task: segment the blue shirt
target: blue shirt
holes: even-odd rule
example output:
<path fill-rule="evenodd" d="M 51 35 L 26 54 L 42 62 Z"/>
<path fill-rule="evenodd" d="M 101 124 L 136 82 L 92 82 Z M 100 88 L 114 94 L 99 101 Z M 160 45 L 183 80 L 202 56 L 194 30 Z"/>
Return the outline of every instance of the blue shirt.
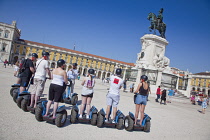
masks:
<path fill-rule="evenodd" d="M 169 96 L 173 96 L 174 94 L 174 90 L 167 90 L 170 92 L 168 94 Z"/>

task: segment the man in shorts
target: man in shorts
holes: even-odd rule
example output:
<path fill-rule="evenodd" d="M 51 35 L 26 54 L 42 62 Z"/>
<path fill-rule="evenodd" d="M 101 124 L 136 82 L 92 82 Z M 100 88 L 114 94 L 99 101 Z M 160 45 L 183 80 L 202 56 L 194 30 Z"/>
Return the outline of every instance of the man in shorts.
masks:
<path fill-rule="evenodd" d="M 117 106 L 119 102 L 120 98 L 120 90 L 123 85 L 123 81 L 120 77 L 120 76 L 122 72 L 123 71 L 119 68 L 117 69 L 116 70 L 116 76 L 111 76 L 110 79 L 110 88 L 106 98 L 107 102 L 107 107 L 106 111 L 105 122 L 108 122 L 110 111 L 111 105 L 113 108 L 113 119 L 112 123 L 115 123 L 114 119 L 115 119 L 116 114 L 117 110 Z"/>
<path fill-rule="evenodd" d="M 43 93 L 46 80 L 46 74 L 48 74 L 50 80 L 51 78 L 51 74 L 49 68 L 49 63 L 48 61 L 49 57 L 49 53 L 47 52 L 42 52 L 42 58 L 37 61 L 36 64 L 36 70 L 34 78 L 34 84 L 32 88 L 31 96 L 31 100 L 30 107 L 35 108 L 36 108 L 37 101 L 41 98 L 40 97 L 42 94 Z"/>
<path fill-rule="evenodd" d="M 67 91 L 66 98 L 70 98 L 68 97 L 72 95 L 74 91 L 75 79 L 77 79 L 78 73 L 77 67 L 77 63 L 73 63 L 72 67 L 73 65 L 73 69 L 70 69 L 67 73 L 68 81 L 70 82 L 70 86 L 69 84 Z"/>
<path fill-rule="evenodd" d="M 25 59 L 21 62 L 20 71 L 20 93 L 22 93 L 25 89 L 26 91 L 26 87 L 27 87 L 32 76 L 32 74 L 36 73 L 35 72 L 35 70 L 34 66 L 33 61 L 35 62 L 38 57 L 39 56 L 35 53 L 32 53 L 30 60 L 29 58 Z"/>

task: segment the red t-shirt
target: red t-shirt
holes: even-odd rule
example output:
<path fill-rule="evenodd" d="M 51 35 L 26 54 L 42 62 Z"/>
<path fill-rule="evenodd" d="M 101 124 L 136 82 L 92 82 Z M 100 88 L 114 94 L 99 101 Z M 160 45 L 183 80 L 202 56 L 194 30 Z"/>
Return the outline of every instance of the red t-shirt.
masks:
<path fill-rule="evenodd" d="M 161 90 L 162 89 L 158 88 L 156 94 L 160 94 Z"/>

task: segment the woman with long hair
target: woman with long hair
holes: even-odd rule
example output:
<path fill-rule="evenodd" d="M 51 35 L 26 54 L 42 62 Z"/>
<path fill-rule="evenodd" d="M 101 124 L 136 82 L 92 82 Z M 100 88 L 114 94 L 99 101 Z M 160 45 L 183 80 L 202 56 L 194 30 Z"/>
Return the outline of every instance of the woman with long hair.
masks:
<path fill-rule="evenodd" d="M 93 88 L 95 84 L 94 75 L 95 72 L 94 69 L 90 69 L 89 68 L 87 77 L 85 77 L 81 84 L 83 87 L 81 97 L 82 95 L 82 103 L 80 107 L 80 114 L 79 118 L 82 118 L 84 109 L 86 105 L 87 115 L 86 113 L 86 118 L 89 119 L 89 115 L 91 103 L 93 96 L 94 90 Z"/>
<path fill-rule="evenodd" d="M 133 93 L 136 94 L 135 102 L 136 106 L 135 113 L 135 120 L 134 125 L 137 125 L 138 115 L 140 111 L 140 126 L 141 126 L 144 116 L 144 112 L 147 102 L 147 96 L 149 87 L 147 82 L 146 82 L 148 78 L 146 75 L 142 75 L 140 79 L 141 82 L 139 84 L 135 92 Z"/>

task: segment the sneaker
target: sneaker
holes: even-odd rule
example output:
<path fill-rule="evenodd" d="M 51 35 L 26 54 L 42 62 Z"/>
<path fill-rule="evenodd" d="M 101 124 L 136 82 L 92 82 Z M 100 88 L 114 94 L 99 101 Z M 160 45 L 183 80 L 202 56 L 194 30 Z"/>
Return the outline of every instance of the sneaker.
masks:
<path fill-rule="evenodd" d="M 86 119 L 89 119 L 89 115 L 86 115 Z"/>
<path fill-rule="evenodd" d="M 114 119 L 112 122 L 112 123 L 116 123 Z"/>
<path fill-rule="evenodd" d="M 105 118 L 105 122 L 107 123 L 108 121 L 109 120 Z"/>
<path fill-rule="evenodd" d="M 82 115 L 79 115 L 79 118 L 82 118 Z"/>

